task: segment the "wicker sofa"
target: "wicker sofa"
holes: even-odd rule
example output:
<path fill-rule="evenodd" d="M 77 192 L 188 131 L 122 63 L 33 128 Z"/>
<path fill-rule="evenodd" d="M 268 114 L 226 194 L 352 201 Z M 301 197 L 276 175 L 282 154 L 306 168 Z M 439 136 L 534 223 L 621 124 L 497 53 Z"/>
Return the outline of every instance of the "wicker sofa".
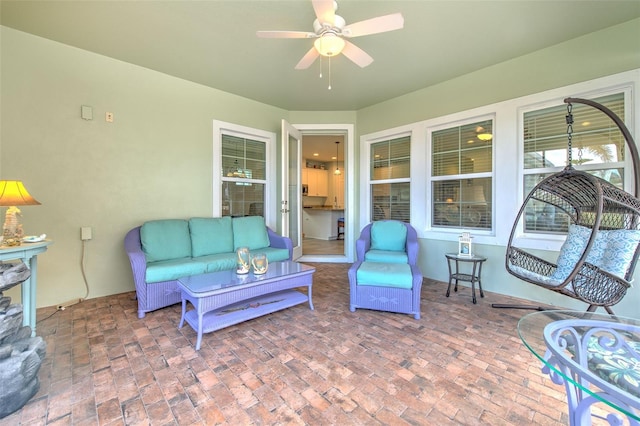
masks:
<path fill-rule="evenodd" d="M 182 277 L 236 268 L 236 248 L 247 247 L 254 253 L 258 252 L 266 254 L 269 262 L 288 260 L 292 259 L 292 243 L 289 238 L 278 235 L 265 225 L 264 218 L 259 216 L 233 218 L 229 217 L 212 218 L 171 219 L 150 221 L 129 231 L 125 237 L 124 244 L 131 265 L 138 304 L 138 317 L 143 318 L 146 313 L 182 301 L 176 280 Z"/>

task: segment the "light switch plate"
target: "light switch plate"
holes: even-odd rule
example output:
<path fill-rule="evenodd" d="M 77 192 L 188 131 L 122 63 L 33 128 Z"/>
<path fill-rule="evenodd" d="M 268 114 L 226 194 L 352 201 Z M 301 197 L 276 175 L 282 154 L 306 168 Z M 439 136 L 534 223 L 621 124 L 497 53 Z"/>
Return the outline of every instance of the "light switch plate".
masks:
<path fill-rule="evenodd" d="M 92 120 L 93 118 L 93 110 L 91 106 L 82 105 L 81 108 L 81 118 L 83 118 L 85 120 Z"/>

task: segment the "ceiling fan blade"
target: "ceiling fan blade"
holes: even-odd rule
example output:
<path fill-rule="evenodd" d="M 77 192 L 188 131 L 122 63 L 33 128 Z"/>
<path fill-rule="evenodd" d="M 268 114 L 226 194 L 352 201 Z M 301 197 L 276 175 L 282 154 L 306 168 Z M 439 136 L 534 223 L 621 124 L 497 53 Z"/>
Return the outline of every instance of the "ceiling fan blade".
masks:
<path fill-rule="evenodd" d="M 313 7 L 317 18 L 320 23 L 324 23 L 329 24 L 332 26 L 334 25 L 335 17 L 334 0 L 312 0 Z"/>
<path fill-rule="evenodd" d="M 295 69 L 301 70 L 302 69 L 306 69 L 310 67 L 317 58 L 319 55 L 318 51 L 313 46 L 304 56 L 295 67 Z"/>
<path fill-rule="evenodd" d="M 358 22 L 348 25 L 342 29 L 342 35 L 346 37 L 355 37 L 379 33 L 391 31 L 403 28 L 404 24 L 404 19 L 401 13 L 396 13 L 394 14 L 386 15 Z"/>
<path fill-rule="evenodd" d="M 345 46 L 342 52 L 346 57 L 355 63 L 362 68 L 363 68 L 369 65 L 373 62 L 373 58 L 364 51 L 349 41 L 345 40 Z"/>
<path fill-rule="evenodd" d="M 256 33 L 258 37 L 265 38 L 314 38 L 318 36 L 314 33 L 310 32 L 296 31 L 257 31 Z"/>

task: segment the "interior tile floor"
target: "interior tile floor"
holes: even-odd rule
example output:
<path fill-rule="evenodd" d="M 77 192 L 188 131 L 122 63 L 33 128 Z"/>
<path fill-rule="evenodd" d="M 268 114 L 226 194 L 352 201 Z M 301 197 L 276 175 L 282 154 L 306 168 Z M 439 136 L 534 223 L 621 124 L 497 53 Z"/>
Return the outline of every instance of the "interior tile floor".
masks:
<path fill-rule="evenodd" d="M 304 238 L 302 246 L 303 255 L 344 255 L 344 240 L 327 240 L 308 238 Z"/>
<path fill-rule="evenodd" d="M 202 350 L 194 351 L 196 333 L 187 326 L 179 330 L 180 304 L 147 314 L 144 319 L 137 319 L 134 292 L 88 300 L 62 311 L 47 308 L 39 309 L 37 331 L 47 343 L 47 354 L 39 373 L 41 390 L 20 410 L 0 420 L 0 425 L 305 425 L 562 425 L 568 423 L 564 390 L 539 371 L 540 364 L 522 344 L 515 329 L 519 318 L 530 311 L 491 308 L 491 303 L 517 303 L 522 301 L 489 293 L 473 305 L 468 286 L 445 298 L 446 283 L 425 280 L 422 295 L 422 320 L 408 315 L 365 310 L 349 311 L 348 264 L 320 264 L 316 265 L 313 290 L 314 312 L 306 305 L 300 305 L 203 336 Z"/>

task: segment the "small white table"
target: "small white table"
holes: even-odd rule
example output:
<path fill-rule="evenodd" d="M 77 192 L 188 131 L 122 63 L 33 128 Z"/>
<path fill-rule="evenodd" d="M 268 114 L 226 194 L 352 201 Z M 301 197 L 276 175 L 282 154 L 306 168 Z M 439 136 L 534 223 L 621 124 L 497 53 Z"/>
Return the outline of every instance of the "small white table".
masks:
<path fill-rule="evenodd" d="M 36 303 L 37 281 L 37 255 L 46 251 L 48 246 L 54 242 L 50 240 L 43 240 L 45 241 L 34 243 L 23 243 L 19 246 L 0 246 L 0 261 L 11 260 L 20 260 L 24 262 L 31 271 L 30 277 L 21 284 L 21 293 L 23 309 L 23 325 L 31 327 L 32 336 L 36 336 Z"/>

